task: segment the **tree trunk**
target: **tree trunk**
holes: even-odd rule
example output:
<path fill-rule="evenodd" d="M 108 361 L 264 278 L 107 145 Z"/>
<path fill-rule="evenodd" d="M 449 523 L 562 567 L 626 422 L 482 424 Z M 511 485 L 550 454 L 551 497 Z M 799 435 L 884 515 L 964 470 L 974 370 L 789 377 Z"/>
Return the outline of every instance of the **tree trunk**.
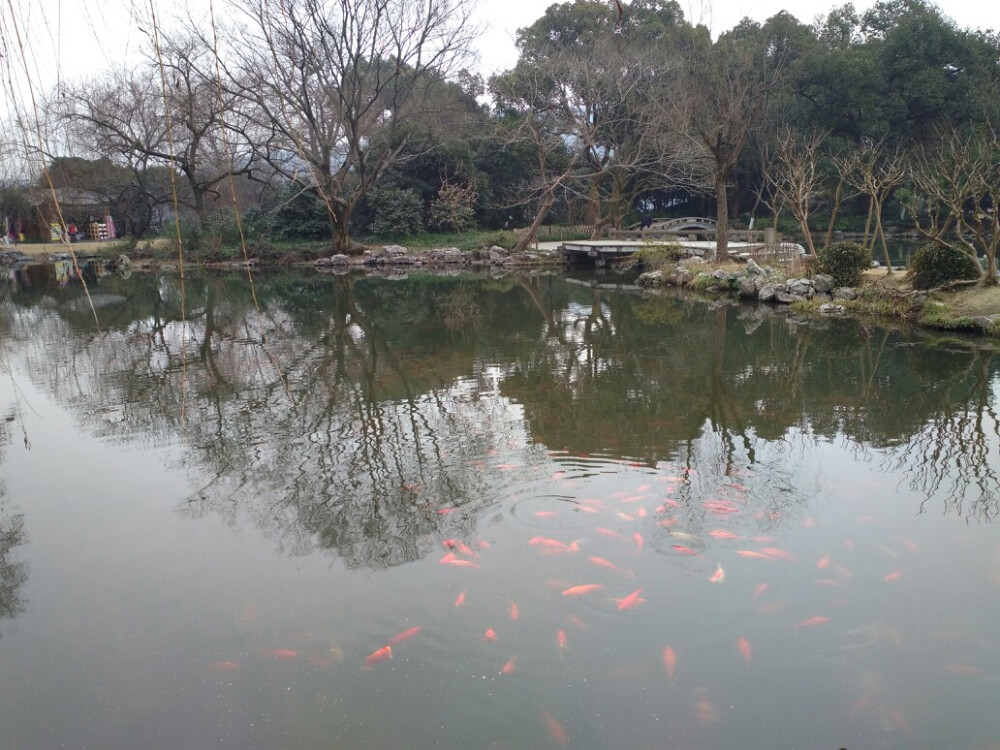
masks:
<path fill-rule="evenodd" d="M 883 254 L 887 269 L 886 274 L 891 276 L 893 272 L 891 260 L 884 234 L 881 217 L 882 211 L 882 204 L 880 200 L 875 202 L 876 230 L 873 239 L 872 246 L 874 247 L 875 242 L 879 237 L 881 239 Z"/>
<path fill-rule="evenodd" d="M 835 192 L 833 205 L 827 231 L 824 240 L 823 250 L 826 250 L 832 242 L 835 223 L 841 202 L 841 198 L 843 183 L 843 179 L 838 181 Z"/>
<path fill-rule="evenodd" d="M 717 218 L 716 246 L 715 262 L 720 263 L 728 262 L 728 199 L 726 186 L 727 181 L 724 175 L 717 175 L 715 187 L 717 206 Z"/>
<path fill-rule="evenodd" d="M 518 242 L 514 249 L 515 252 L 522 252 L 526 250 L 529 245 L 534 239 L 541 225 L 555 200 L 555 194 L 553 189 L 547 189 L 539 206 L 533 221 L 526 233 Z"/>

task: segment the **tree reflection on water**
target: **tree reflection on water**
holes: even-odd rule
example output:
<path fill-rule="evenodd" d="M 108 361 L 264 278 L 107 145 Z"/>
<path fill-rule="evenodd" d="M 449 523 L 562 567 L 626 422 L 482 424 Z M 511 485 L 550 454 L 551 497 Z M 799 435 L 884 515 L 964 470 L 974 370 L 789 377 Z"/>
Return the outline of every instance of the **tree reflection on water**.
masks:
<path fill-rule="evenodd" d="M 21 367 L 75 412 L 91 432 L 107 440 L 159 445 L 184 441 L 178 468 L 193 473 L 199 486 L 179 511 L 193 517 L 215 513 L 234 526 L 252 523 L 291 555 L 331 549 L 351 567 L 383 568 L 423 557 L 442 536 L 467 536 L 512 483 L 548 477 L 556 454 L 697 470 L 703 480 L 685 482 L 678 496 L 694 512 L 712 482 L 738 478 L 758 512 L 778 523 L 815 496 L 823 482 L 810 454 L 820 443 L 837 443 L 907 475 L 929 505 L 985 521 L 996 516 L 999 486 L 991 460 L 1000 442 L 997 414 L 998 357 L 961 341 L 932 345 L 903 330 L 875 328 L 842 318 L 808 322 L 769 309 L 606 291 L 551 276 L 423 276 L 393 281 L 367 277 L 282 274 L 256 278 L 259 313 L 243 276 L 207 275 L 188 280 L 183 326 L 178 278 L 166 274 L 102 279 L 101 334 L 71 288 L 10 290 L 4 303 L 4 334 L 17 343 Z"/>

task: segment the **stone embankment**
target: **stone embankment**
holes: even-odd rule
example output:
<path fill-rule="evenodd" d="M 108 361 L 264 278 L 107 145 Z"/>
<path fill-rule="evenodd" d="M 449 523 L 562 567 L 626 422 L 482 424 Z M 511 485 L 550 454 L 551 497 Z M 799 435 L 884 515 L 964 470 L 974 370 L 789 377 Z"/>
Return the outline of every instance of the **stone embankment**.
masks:
<path fill-rule="evenodd" d="M 819 273 L 810 277 L 788 277 L 779 271 L 761 266 L 751 259 L 737 273 L 722 269 L 706 270 L 707 263 L 701 258 L 688 258 L 671 268 L 646 272 L 637 277 L 637 285 L 648 288 L 675 286 L 716 294 L 735 295 L 745 300 L 754 300 L 779 306 L 794 306 L 801 311 L 809 310 L 824 315 L 841 315 L 847 313 L 874 313 L 906 318 L 933 327 L 958 328 L 996 336 L 1000 325 L 1000 314 L 980 315 L 962 321 L 962 325 L 953 325 L 948 319 L 934 321 L 939 304 L 927 292 L 902 290 L 881 285 L 866 284 L 859 287 L 836 287 L 833 277 Z"/>
<path fill-rule="evenodd" d="M 530 266 L 553 262 L 558 263 L 562 261 L 558 255 L 546 252 L 512 252 L 495 245 L 487 250 L 477 250 L 466 252 L 454 247 L 435 249 L 414 253 L 400 245 L 388 245 L 372 249 L 367 249 L 360 256 L 339 254 L 317 260 L 312 264 L 318 269 L 335 271 L 339 269 L 383 267 L 399 268 L 430 267 L 507 267 Z"/>

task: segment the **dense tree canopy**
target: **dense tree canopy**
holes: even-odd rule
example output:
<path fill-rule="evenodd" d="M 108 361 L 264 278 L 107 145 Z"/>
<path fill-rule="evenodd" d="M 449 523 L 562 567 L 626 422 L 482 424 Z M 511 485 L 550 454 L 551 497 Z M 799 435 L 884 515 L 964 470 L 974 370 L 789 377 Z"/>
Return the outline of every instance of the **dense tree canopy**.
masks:
<path fill-rule="evenodd" d="M 138 215 L 129 230 L 141 234 L 158 205 L 175 201 L 165 179 L 173 173 L 180 210 L 202 226 L 220 201 L 223 180 L 242 172 L 266 187 L 241 193 L 241 208 L 254 208 L 259 227 L 288 227 L 287 214 L 322 209 L 333 248 L 350 250 L 353 236 L 393 227 L 388 205 L 406 205 L 404 231 L 445 227 L 528 227 L 522 245 L 545 220 L 586 224 L 595 236 L 608 226 L 631 223 L 645 210 L 717 213 L 722 228 L 745 220 L 763 204 L 776 215 L 789 207 L 805 230 L 822 216 L 833 226 L 868 212 L 866 243 L 877 234 L 882 208 L 900 194 L 914 196 L 933 159 L 924 158 L 920 175 L 903 170 L 888 188 L 854 197 L 846 186 L 866 184 L 850 154 L 877 147 L 909 164 L 908 154 L 935 154 L 937 133 L 988 133 L 1000 118 L 1000 36 L 961 28 L 927 0 L 882 0 L 863 13 L 844 3 L 806 25 L 784 11 L 760 23 L 746 19 L 714 40 L 706 27 L 690 23 L 676 0 L 570 0 L 552 4 L 517 35 L 519 58 L 514 67 L 484 82 L 463 55 L 474 32 L 467 0 L 436 0 L 418 5 L 401 0 L 239 0 L 241 26 L 219 39 L 195 28 L 166 29 L 147 66 L 115 71 L 51 99 L 49 128 L 58 134 L 46 156 L 62 184 L 99 193 L 118 211 Z M 805 154 L 788 133 L 809 138 L 810 188 L 790 198 L 788 176 L 803 165 L 771 159 L 781 132 L 783 154 Z M 942 227 L 970 226 L 955 215 Z M 302 219 L 316 236 L 316 215 Z M 18 201 L 4 199 L 10 215 Z"/>

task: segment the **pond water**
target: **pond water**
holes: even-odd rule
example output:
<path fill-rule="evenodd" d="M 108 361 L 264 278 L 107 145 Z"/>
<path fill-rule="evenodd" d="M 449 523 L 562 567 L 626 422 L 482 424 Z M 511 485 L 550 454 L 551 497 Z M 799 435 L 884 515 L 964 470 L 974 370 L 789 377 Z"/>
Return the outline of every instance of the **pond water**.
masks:
<path fill-rule="evenodd" d="M 609 288 L 623 279 L 542 275 L 415 275 L 402 279 L 280 274 L 228 275 L 149 275 L 89 278 L 96 319 L 78 284 L 39 267 L 7 279 L 0 307 L 3 347 L 0 527 L 0 744 L 6 748 L 648 747 L 653 748 L 988 748 L 1000 739 L 1000 535 L 994 523 L 1000 504 L 1000 357 L 973 340 L 941 339 L 853 320 L 802 321 L 773 311 Z"/>

